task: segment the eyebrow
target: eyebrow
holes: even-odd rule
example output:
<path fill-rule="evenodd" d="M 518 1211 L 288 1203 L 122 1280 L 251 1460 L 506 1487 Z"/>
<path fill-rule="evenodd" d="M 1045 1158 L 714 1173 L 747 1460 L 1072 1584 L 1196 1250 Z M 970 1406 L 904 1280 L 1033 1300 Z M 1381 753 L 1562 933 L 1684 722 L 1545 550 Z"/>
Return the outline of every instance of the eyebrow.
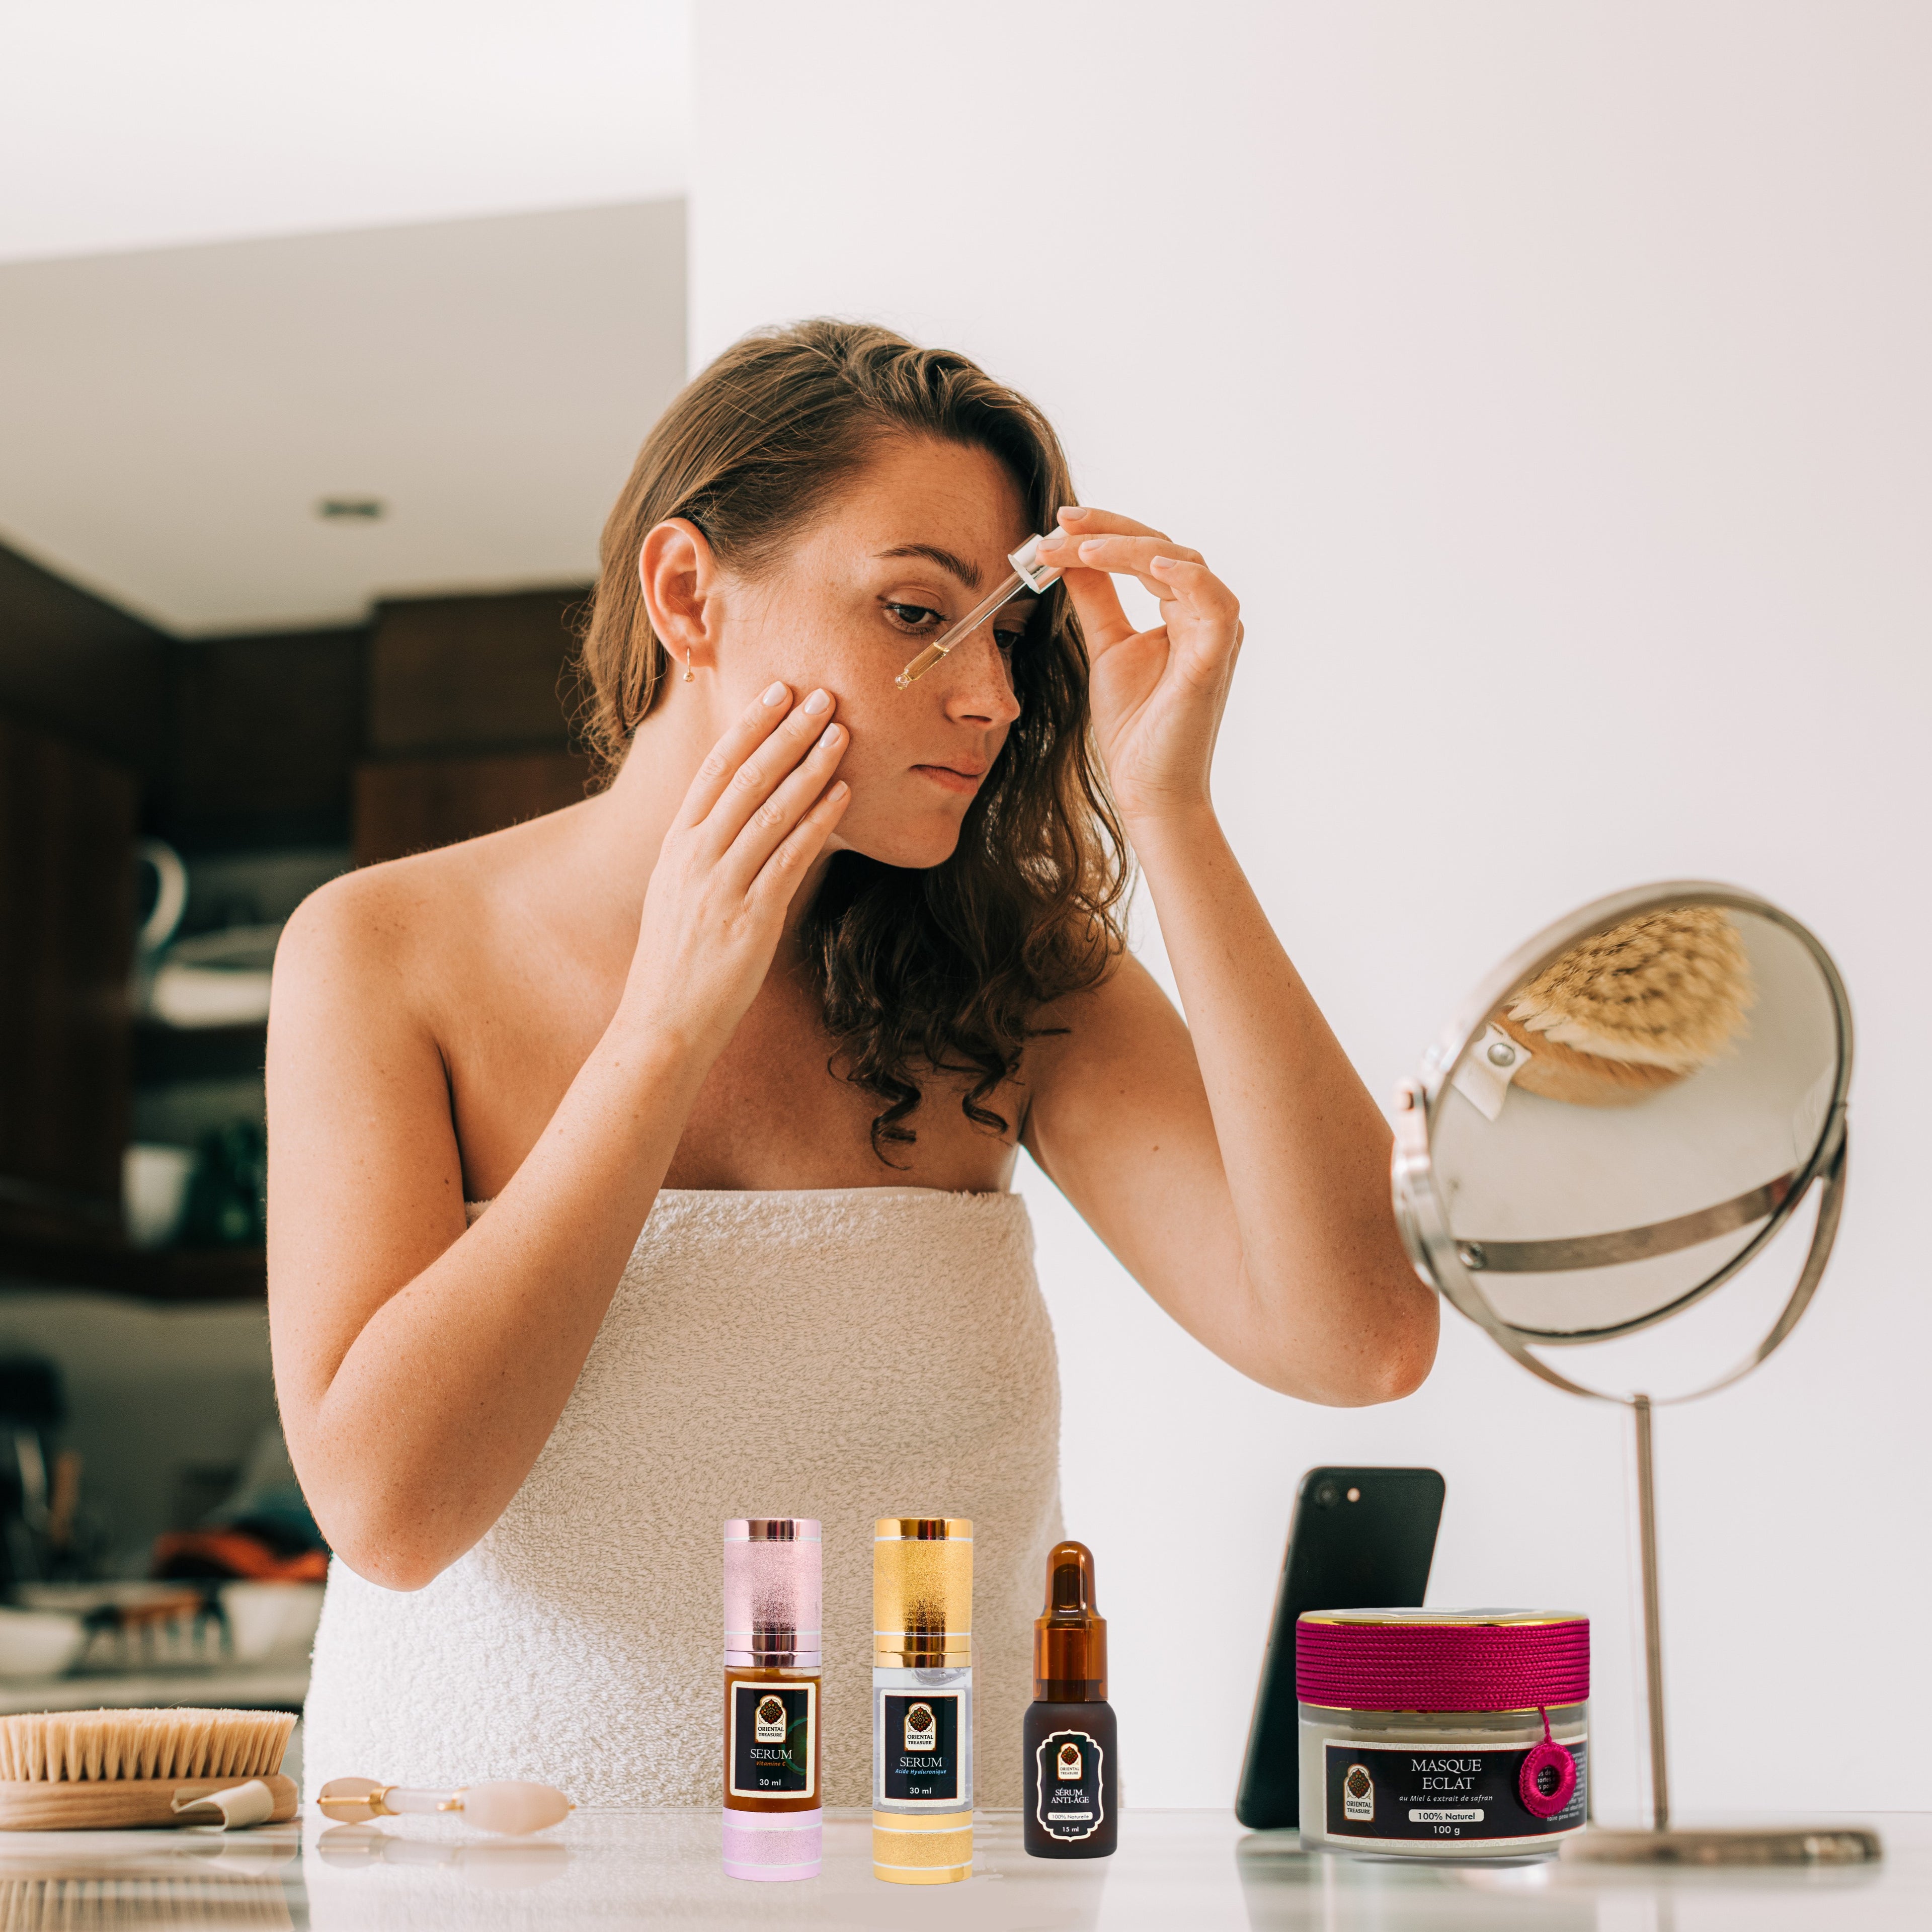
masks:
<path fill-rule="evenodd" d="M 882 559 L 918 557 L 929 560 L 952 574 L 970 590 L 976 590 L 981 584 L 981 573 L 975 565 L 938 546 L 920 543 L 898 546 L 877 554 Z"/>

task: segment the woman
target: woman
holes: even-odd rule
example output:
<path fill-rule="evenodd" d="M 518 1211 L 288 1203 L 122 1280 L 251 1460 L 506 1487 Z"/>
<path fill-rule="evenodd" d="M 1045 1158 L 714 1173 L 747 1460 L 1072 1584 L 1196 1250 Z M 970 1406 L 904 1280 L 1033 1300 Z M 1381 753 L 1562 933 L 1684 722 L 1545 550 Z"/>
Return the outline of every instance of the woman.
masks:
<path fill-rule="evenodd" d="M 546 818 L 337 880 L 299 910 L 279 952 L 269 1050 L 271 1314 L 278 1385 L 293 1460 L 337 1558 L 316 1652 L 306 1760 L 312 1779 L 356 1772 L 406 1783 L 530 1775 L 593 1803 L 706 1804 L 718 1794 L 720 1527 L 734 1514 L 814 1514 L 826 1523 L 826 1802 L 868 1802 L 870 1519 L 941 1512 L 974 1518 L 980 1802 L 1016 1802 L 1018 1727 L 1045 1551 L 1058 1536 L 1057 1374 L 1012 1165 L 1024 1144 L 1148 1292 L 1193 1336 L 1251 1377 L 1306 1400 L 1373 1402 L 1415 1388 L 1433 1358 L 1436 1307 L 1400 1255 L 1387 1200 L 1387 1130 L 1276 940 L 1214 816 L 1208 769 L 1240 638 L 1236 601 L 1196 554 L 1120 515 L 1076 507 L 1059 444 L 1037 410 L 964 360 L 874 328 L 820 321 L 747 338 L 693 381 L 653 430 L 610 522 L 583 655 L 609 788 Z M 1004 610 L 909 686 L 901 669 L 1007 570 L 1006 554 L 1042 530 L 1063 583 Z M 1121 944 L 1126 835 L 1152 887 L 1189 1024 Z M 1108 574 L 1132 574 L 1161 600 L 1161 625 L 1133 632 Z"/>

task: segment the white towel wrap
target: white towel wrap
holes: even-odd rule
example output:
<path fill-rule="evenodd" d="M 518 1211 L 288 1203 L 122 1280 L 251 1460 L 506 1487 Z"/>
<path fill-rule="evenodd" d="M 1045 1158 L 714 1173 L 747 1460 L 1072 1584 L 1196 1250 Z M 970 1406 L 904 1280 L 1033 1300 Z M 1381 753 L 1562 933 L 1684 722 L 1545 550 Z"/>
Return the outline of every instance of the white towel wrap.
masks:
<path fill-rule="evenodd" d="M 491 1531 L 422 1591 L 392 1592 L 334 1563 L 316 1646 L 303 1747 L 308 1792 L 340 1775 L 429 1786 L 520 1778 L 558 1786 L 581 1807 L 718 1804 L 722 1745 L 721 1528 L 733 1516 L 787 1514 L 824 1523 L 824 1798 L 832 1807 L 869 1804 L 872 1524 L 884 1514 L 950 1514 L 974 1520 L 975 1773 L 980 1804 L 1018 1804 L 1020 1720 L 1030 1696 L 1030 1639 L 1049 1548 L 1059 1538 L 1059 1395 L 1052 1331 L 1033 1270 L 1031 1225 L 1020 1197 L 896 1187 L 788 1192 L 662 1192 L 567 1405 L 529 1476 Z"/>

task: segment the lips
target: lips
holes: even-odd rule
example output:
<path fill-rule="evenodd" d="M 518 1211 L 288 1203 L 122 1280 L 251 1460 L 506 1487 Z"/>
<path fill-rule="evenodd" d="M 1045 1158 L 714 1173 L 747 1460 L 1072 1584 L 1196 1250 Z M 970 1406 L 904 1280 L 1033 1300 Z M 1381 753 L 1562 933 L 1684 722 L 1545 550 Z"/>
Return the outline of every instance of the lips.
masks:
<path fill-rule="evenodd" d="M 963 763 L 956 765 L 932 764 L 917 764 L 912 769 L 949 790 L 968 794 L 976 791 L 988 767 L 984 764 Z"/>

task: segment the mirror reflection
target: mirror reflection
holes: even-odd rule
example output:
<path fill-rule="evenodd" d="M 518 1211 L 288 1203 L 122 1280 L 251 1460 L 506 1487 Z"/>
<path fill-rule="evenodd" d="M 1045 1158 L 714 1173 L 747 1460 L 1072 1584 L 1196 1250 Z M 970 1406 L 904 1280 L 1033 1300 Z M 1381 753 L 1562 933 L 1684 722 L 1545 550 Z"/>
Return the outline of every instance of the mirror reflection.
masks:
<path fill-rule="evenodd" d="M 1546 1340 L 1583 1340 L 1625 1333 L 1660 1318 L 1717 1284 L 1762 1239 L 1817 1157 L 1841 1080 L 1840 1023 L 1832 985 L 1807 938 L 1770 915 L 1708 902 L 1666 906 L 1591 931 L 1522 974 L 1498 1000 L 1459 1055 L 1432 1127 L 1431 1156 L 1458 1255 L 1496 1317 L 1526 1334 Z"/>

